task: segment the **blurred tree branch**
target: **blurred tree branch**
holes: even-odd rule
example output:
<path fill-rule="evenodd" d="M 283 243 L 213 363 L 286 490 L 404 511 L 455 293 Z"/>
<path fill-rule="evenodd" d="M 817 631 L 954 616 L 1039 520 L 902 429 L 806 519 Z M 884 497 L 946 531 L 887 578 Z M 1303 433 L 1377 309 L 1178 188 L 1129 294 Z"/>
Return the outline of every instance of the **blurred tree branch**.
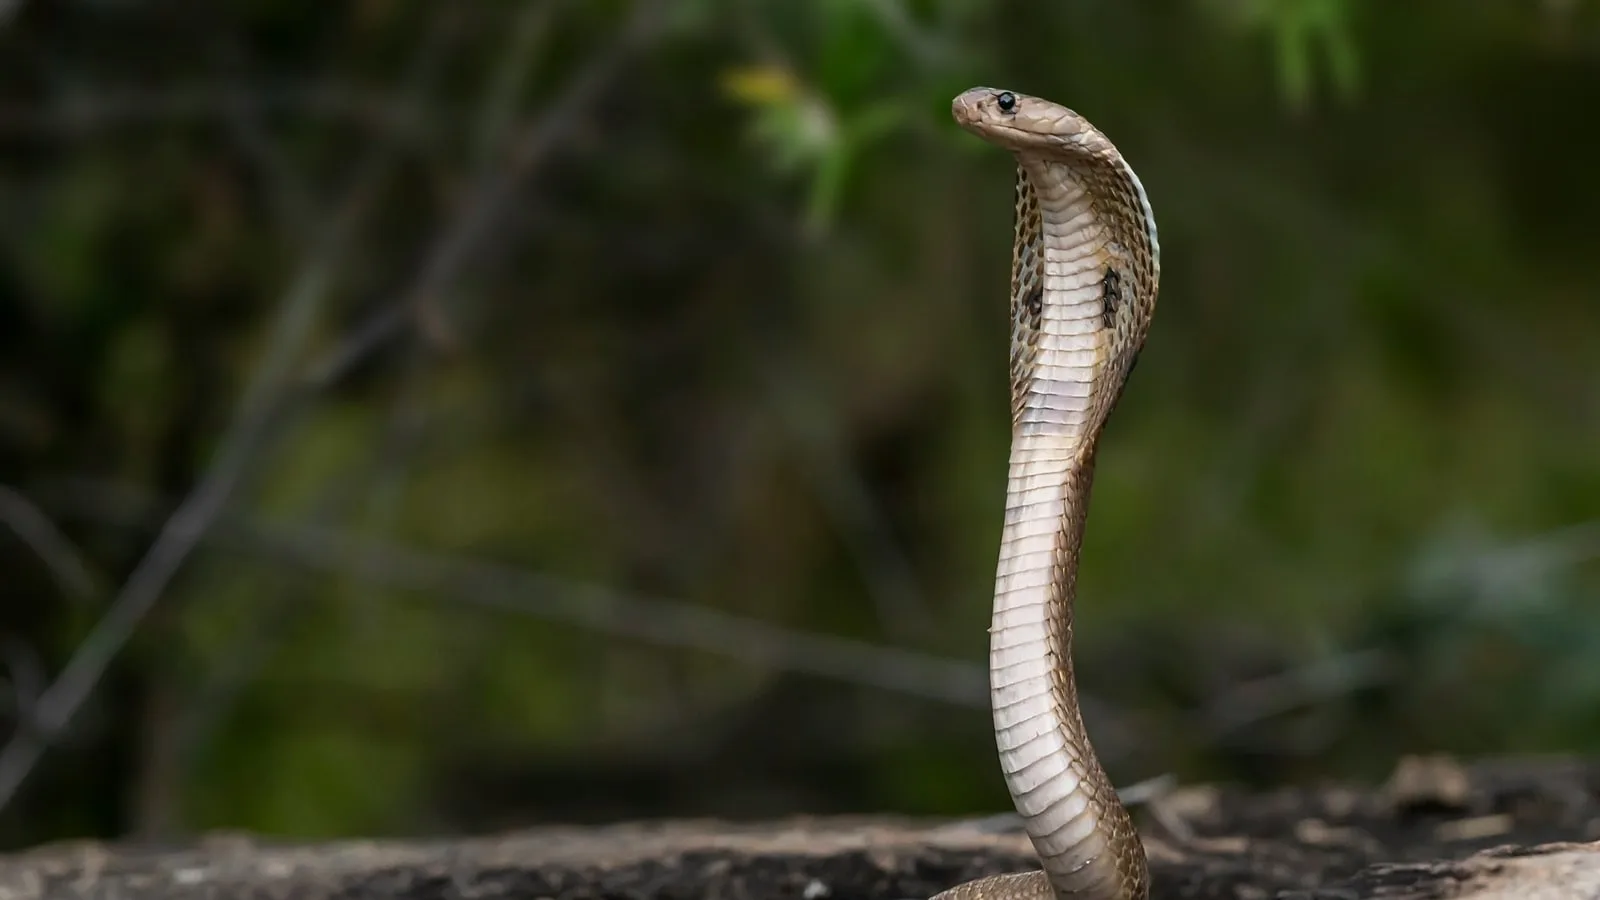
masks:
<path fill-rule="evenodd" d="M 636 0 L 629 22 L 620 30 L 612 44 L 595 55 L 570 80 L 560 96 L 518 130 L 508 142 L 504 158 L 480 172 L 450 222 L 440 232 L 414 281 L 398 300 L 351 331 L 338 345 L 312 365 L 305 386 L 313 392 L 333 383 L 404 328 L 408 322 L 419 326 L 438 343 L 449 344 L 453 332 L 439 297 L 466 262 L 471 251 L 490 234 L 532 171 L 583 117 L 583 108 L 594 101 L 621 73 L 622 65 L 659 33 L 665 0 Z"/>
<path fill-rule="evenodd" d="M 0 485 L 0 521 L 32 551 L 50 574 L 64 595 L 78 602 L 86 602 L 98 595 L 100 582 L 84 554 L 30 499 L 8 486 Z"/>
<path fill-rule="evenodd" d="M 352 83 L 312 82 L 194 84 L 152 88 L 81 87 L 47 98 L 37 105 L 0 107 L 0 137 L 63 140 L 88 138 L 110 129 L 147 125 L 169 126 L 183 120 L 227 120 L 243 112 L 258 116 L 286 115 L 297 118 L 347 122 L 373 132 L 373 138 L 404 145 L 425 141 L 429 133 L 449 124 L 450 111 L 420 106 L 415 99 Z"/>
<path fill-rule="evenodd" d="M 332 281 L 332 271 L 349 235 L 341 229 L 330 235 L 326 247 L 309 260 L 283 298 L 263 362 L 246 389 L 235 421 L 223 438 L 216 459 L 191 494 L 167 522 L 107 610 L 52 685 L 40 696 L 32 727 L 22 729 L 0 752 L 0 807 L 11 800 L 47 745 L 68 723 L 93 690 L 107 668 L 226 505 L 266 440 L 286 373 L 308 337 L 315 314 Z M 348 229 L 355 222 L 348 205 L 340 218 Z"/>
<path fill-rule="evenodd" d="M 655 33 L 663 4 L 655 0 L 639 0 L 628 28 L 580 69 L 561 98 L 517 133 L 504 160 L 491 160 L 456 216 L 443 228 L 415 281 L 397 304 L 351 335 L 304 380 L 290 375 L 308 342 L 316 319 L 372 191 L 388 171 L 395 145 L 380 143 L 335 209 L 332 224 L 312 249 L 280 303 L 262 359 L 245 390 L 232 424 L 222 438 L 216 459 L 189 496 L 170 517 L 105 614 L 57 678 L 40 696 L 31 727 L 21 729 L 0 752 L 0 809 L 10 801 L 48 745 L 86 701 L 106 669 L 225 508 L 252 463 L 271 439 L 281 438 L 290 412 L 317 394 L 414 317 L 437 333 L 447 328 L 438 297 L 459 272 L 471 252 L 490 232 L 526 177 L 580 116 L 580 110 L 617 76 L 623 63 Z M 528 49 L 527 41 L 512 46 Z"/>
<path fill-rule="evenodd" d="M 762 665 L 974 708 L 988 708 L 987 674 L 983 666 L 792 628 L 730 614 L 689 603 L 653 597 L 505 565 L 420 550 L 314 525 L 289 525 L 231 516 L 217 520 L 203 539 L 278 563 L 359 578 L 372 585 L 593 628 L 609 635 L 643 640 L 659 645 L 710 652 Z M 69 513 L 124 526 L 139 526 L 159 518 L 159 508 L 147 494 L 76 478 L 48 489 L 53 505 Z"/>
<path fill-rule="evenodd" d="M 58 676 L 39 696 L 30 721 L 20 723 L 16 733 L 0 752 L 0 809 L 10 802 L 50 743 L 66 728 L 95 687 L 231 499 L 257 457 L 266 449 L 292 386 L 291 374 L 314 332 L 314 326 L 348 248 L 378 186 L 385 180 L 393 158 L 392 144 L 378 144 L 352 178 L 350 187 L 330 208 L 329 224 L 308 249 L 299 269 L 279 301 L 260 362 L 250 376 L 230 424 L 220 440 L 215 458 L 184 502 L 168 518 L 107 609 Z M 413 77 L 413 88 L 420 88 L 431 74 L 436 40 L 424 37 Z"/>

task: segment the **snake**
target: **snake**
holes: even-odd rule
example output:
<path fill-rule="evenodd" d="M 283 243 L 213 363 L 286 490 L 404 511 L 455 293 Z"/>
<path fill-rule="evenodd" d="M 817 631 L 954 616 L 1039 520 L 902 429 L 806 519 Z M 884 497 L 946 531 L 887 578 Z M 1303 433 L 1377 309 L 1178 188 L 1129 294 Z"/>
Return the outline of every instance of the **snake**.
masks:
<path fill-rule="evenodd" d="M 996 747 L 1007 787 L 1042 869 L 978 878 L 936 894 L 934 900 L 1144 900 L 1149 896 L 1149 865 L 1138 833 L 1090 742 L 1080 710 L 1072 655 L 1073 615 L 1078 567 L 1099 438 L 1143 347 L 1154 311 L 1159 283 L 1159 245 L 1154 216 L 1141 180 L 1109 139 L 1082 116 L 1062 105 L 1013 91 L 976 86 L 953 98 L 952 115 L 961 128 L 1014 155 L 1017 164 L 1010 292 L 1010 366 L 1011 436 L 1006 501 L 990 628 L 989 683 Z"/>

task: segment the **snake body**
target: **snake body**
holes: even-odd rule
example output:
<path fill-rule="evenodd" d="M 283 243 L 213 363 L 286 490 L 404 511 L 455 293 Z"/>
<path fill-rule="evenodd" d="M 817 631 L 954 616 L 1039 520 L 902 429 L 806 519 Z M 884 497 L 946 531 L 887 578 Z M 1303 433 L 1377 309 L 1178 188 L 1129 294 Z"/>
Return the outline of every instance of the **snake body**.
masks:
<path fill-rule="evenodd" d="M 937 896 L 944 900 L 1145 900 L 1149 892 L 1147 858 L 1137 833 L 1091 745 L 1079 709 L 1071 652 L 1075 585 L 1098 438 L 1143 345 L 1155 305 L 1159 279 L 1159 247 L 1153 214 L 1139 178 L 1110 141 L 1078 113 L 1036 97 L 979 86 L 956 96 L 951 111 L 960 126 L 1017 157 L 1015 231 L 1012 263 L 1010 371 L 1012 430 L 1007 496 L 991 623 L 990 684 L 996 743 L 1006 783 L 1043 869 L 965 882 Z"/>

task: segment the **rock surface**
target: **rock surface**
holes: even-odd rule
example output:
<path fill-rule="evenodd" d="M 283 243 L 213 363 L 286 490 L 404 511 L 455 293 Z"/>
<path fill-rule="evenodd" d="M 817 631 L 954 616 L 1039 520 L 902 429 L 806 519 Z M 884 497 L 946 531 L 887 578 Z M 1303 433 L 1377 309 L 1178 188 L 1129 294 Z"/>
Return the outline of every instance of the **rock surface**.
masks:
<path fill-rule="evenodd" d="M 0 857 L 0 898 L 260 898 L 266 900 L 354 898 L 658 898 L 847 900 L 920 898 L 976 875 L 1034 868 L 1031 847 L 1009 816 L 973 822 L 932 822 L 884 817 L 829 817 L 754 824 L 696 821 L 627 824 L 595 829 L 544 828 L 503 835 L 457 839 L 280 844 L 249 837 L 215 835 L 183 848 L 151 848 L 89 842 L 56 844 Z M 1476 898 L 1480 900 L 1600 900 L 1600 764 L 1557 759 L 1487 762 L 1469 766 L 1435 758 L 1405 760 L 1388 783 L 1375 791 L 1335 785 L 1255 794 L 1207 786 L 1177 789 L 1137 807 L 1150 853 L 1155 898 L 1358 900 L 1365 898 Z"/>

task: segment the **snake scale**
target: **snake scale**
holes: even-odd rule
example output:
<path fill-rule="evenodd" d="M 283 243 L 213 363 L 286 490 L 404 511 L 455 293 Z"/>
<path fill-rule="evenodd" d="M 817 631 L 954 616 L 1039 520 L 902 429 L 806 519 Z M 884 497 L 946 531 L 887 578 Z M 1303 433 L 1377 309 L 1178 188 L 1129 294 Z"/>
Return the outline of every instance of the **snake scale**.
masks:
<path fill-rule="evenodd" d="M 976 879 L 936 895 L 935 900 L 1143 900 L 1149 893 L 1148 862 L 1138 835 L 1090 743 L 1079 709 L 1071 652 L 1075 586 L 1098 438 L 1143 345 L 1155 307 L 1159 278 L 1159 247 L 1153 213 L 1138 177 L 1111 142 L 1082 116 L 1056 103 L 1018 93 L 978 86 L 955 97 L 951 112 L 961 127 L 1016 156 L 1015 240 L 1012 255 L 1010 372 L 1012 431 L 1005 513 L 992 614 L 990 660 L 991 701 L 998 754 L 1008 788 L 1043 869 Z"/>

